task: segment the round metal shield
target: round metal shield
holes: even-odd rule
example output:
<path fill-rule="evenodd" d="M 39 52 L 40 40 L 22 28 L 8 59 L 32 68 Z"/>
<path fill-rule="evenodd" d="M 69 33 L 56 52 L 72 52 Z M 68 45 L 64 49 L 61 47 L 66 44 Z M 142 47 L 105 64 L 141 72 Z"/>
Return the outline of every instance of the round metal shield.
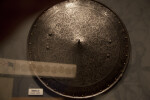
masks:
<path fill-rule="evenodd" d="M 68 64 L 75 64 L 77 67 L 76 77 L 72 78 L 39 77 L 37 73 L 38 79 L 50 90 L 56 93 L 66 97 L 75 98 L 86 98 L 95 96 L 104 92 L 113 86 L 121 77 L 127 65 L 129 60 L 130 50 L 130 43 L 128 34 L 126 29 L 124 25 L 115 13 L 114 13 L 108 8 L 102 4 L 95 1 L 87 0 L 68 0 L 70 1 L 65 1 L 58 4 L 50 8 L 42 13 L 37 19 L 34 23 L 29 34 L 28 39 L 28 56 L 29 60 L 39 61 Z"/>

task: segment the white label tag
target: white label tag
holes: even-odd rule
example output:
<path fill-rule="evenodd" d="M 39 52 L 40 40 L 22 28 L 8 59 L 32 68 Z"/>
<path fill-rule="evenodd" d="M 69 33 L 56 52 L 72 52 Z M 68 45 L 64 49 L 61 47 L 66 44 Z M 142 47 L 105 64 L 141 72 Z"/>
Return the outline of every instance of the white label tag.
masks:
<path fill-rule="evenodd" d="M 28 95 L 43 95 L 43 89 L 39 88 L 38 89 L 34 88 L 30 88 L 28 91 Z"/>

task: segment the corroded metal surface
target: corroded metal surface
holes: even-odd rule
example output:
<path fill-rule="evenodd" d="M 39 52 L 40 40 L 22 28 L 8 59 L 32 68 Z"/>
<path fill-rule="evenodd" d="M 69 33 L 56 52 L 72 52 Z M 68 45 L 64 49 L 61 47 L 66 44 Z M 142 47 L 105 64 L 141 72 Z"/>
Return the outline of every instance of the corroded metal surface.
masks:
<path fill-rule="evenodd" d="M 128 63 L 130 50 L 130 44 L 129 37 L 127 33 L 126 29 L 123 24 L 118 17 L 109 9 L 103 5 L 97 2 L 88 0 L 69 0 L 71 1 L 66 1 L 56 5 L 43 12 L 41 16 L 39 16 L 33 25 L 28 38 L 28 56 L 30 60 L 52 62 L 58 63 L 73 64 L 77 64 L 77 73 L 76 78 L 71 79 L 61 78 L 54 78 L 38 77 L 39 80 L 48 88 L 52 91 L 64 96 L 72 98 L 86 98 L 94 96 L 104 92 L 114 85 L 118 81 L 122 75 Z"/>

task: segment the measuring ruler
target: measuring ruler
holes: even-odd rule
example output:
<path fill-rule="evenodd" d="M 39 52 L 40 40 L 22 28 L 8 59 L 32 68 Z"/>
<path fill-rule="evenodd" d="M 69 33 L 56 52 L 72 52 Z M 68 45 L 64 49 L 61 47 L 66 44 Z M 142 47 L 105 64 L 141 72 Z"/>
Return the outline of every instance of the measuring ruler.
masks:
<path fill-rule="evenodd" d="M 76 75 L 76 68 L 77 68 L 75 64 L 70 64 L 54 63 L 45 62 L 29 61 L 20 60 L 4 59 L 0 58 L 0 74 L 5 75 L 22 75 L 33 76 L 35 75 L 49 77 L 59 77 L 70 78 L 74 78 Z"/>

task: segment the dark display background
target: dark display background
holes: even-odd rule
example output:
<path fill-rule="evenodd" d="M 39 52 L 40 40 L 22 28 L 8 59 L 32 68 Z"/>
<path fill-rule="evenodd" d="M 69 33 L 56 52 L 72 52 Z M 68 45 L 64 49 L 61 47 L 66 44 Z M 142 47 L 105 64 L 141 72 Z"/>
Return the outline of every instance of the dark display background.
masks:
<path fill-rule="evenodd" d="M 104 4 L 114 11 L 122 20 L 126 26 L 130 36 L 132 49 L 131 54 L 131 59 L 128 67 L 123 77 L 119 83 L 114 87 L 110 91 L 95 97 L 91 99 L 96 100 L 127 100 L 149 100 L 150 96 L 150 40 L 150 0 L 96 0 Z M 36 18 L 43 10 L 49 6 L 62 1 L 62 0 L 25 0 L 2 0 L 0 3 L 0 12 L 1 10 L 0 23 L 0 58 L 6 58 L 22 60 L 26 60 L 26 48 L 27 38 L 30 28 L 32 24 Z M 40 84 L 37 84 L 36 80 L 32 77 L 15 77 L 13 80 L 13 86 L 12 97 L 28 97 L 28 88 L 36 88 L 40 87 Z M 56 97 L 59 96 L 55 94 L 46 90 L 44 93 L 43 97 L 48 97 L 52 96 Z"/>

